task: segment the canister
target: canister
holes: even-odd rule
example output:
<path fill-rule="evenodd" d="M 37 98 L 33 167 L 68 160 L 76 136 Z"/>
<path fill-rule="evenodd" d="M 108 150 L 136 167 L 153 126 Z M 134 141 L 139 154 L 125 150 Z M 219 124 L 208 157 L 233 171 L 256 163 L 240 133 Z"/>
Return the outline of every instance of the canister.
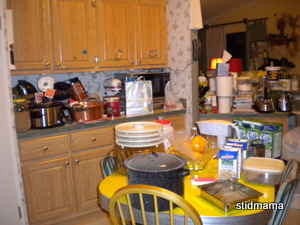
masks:
<path fill-rule="evenodd" d="M 120 97 L 118 96 L 104 96 L 103 99 L 105 103 L 105 105 L 104 110 L 107 115 L 107 117 L 117 117 L 121 115 L 120 110 Z"/>
<path fill-rule="evenodd" d="M 267 74 L 270 78 L 270 81 L 278 81 L 279 79 L 279 75 L 281 68 L 281 67 L 272 66 L 268 66 L 266 67 L 265 67 Z"/>
<path fill-rule="evenodd" d="M 26 100 L 27 99 L 14 99 L 13 101 L 15 116 L 16 133 L 17 131 L 18 133 L 25 132 L 29 130 L 30 130 L 31 126 L 30 111 L 29 113 L 28 106 Z"/>

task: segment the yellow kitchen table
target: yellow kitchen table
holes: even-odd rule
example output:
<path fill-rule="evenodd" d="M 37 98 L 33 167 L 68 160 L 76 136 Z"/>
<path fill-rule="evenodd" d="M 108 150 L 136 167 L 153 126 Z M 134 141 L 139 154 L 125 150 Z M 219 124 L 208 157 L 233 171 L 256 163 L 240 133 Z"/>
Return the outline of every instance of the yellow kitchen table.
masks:
<path fill-rule="evenodd" d="M 210 225 L 214 224 L 223 225 L 264 225 L 271 219 L 272 214 L 272 210 L 266 209 L 267 210 L 257 209 L 249 209 L 253 206 L 249 205 L 247 209 L 236 209 L 226 212 L 204 199 L 200 195 L 201 189 L 196 185 L 191 185 L 191 179 L 196 175 L 199 177 L 214 177 L 216 178 L 218 170 L 218 160 L 212 159 L 206 166 L 204 170 L 200 171 L 192 171 L 190 175 L 185 177 L 184 194 L 184 198 L 193 205 L 200 215 L 204 225 Z M 108 211 L 108 208 L 110 199 L 117 190 L 124 186 L 128 185 L 125 168 L 122 168 L 104 179 L 99 185 L 100 199 L 99 197 L 100 204 L 104 209 Z M 262 203 L 273 203 L 275 195 L 275 190 L 274 186 L 268 185 L 263 185 L 246 182 L 241 178 L 239 182 L 252 188 L 264 194 L 257 200 Z M 181 211 L 173 210 L 176 215 L 178 212 L 178 218 L 180 218 Z M 261 204 L 265 206 L 269 204 Z"/>

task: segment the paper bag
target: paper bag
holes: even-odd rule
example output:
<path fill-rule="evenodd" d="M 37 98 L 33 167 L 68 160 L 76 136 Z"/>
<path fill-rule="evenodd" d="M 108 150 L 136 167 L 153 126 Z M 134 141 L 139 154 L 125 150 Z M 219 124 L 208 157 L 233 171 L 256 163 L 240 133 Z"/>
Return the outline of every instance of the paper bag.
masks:
<path fill-rule="evenodd" d="M 140 76 L 136 81 L 130 82 L 125 82 L 125 99 L 126 115 L 131 115 L 148 114 L 153 113 L 153 99 L 152 86 L 152 82 L 147 80 L 144 80 L 144 77 Z"/>

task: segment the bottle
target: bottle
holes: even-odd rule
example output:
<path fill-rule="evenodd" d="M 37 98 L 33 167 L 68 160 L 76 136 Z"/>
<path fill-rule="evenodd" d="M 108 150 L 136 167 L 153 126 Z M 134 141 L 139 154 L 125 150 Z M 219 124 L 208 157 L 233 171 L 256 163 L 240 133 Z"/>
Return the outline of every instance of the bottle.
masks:
<path fill-rule="evenodd" d="M 16 132 L 18 133 L 25 132 L 29 130 L 30 130 L 31 126 L 30 111 L 29 113 L 28 106 L 26 100 L 27 99 L 14 99 L 13 102 L 15 117 Z"/>
<path fill-rule="evenodd" d="M 263 62 L 265 67 L 268 66 L 267 53 L 265 50 L 263 53 Z"/>
<path fill-rule="evenodd" d="M 192 139 L 196 136 L 199 136 L 197 129 L 197 127 L 192 127 L 191 132 L 190 139 Z"/>

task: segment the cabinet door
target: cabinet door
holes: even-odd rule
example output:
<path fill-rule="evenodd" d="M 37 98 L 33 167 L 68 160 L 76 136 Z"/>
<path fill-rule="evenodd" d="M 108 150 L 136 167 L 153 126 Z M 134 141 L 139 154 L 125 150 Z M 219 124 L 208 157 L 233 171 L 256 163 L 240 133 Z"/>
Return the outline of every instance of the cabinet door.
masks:
<path fill-rule="evenodd" d="M 16 1 L 11 1 L 11 5 L 13 18 L 13 36 L 14 40 L 13 44 L 14 62 L 17 70 L 39 70 L 37 69 L 50 70 L 51 68 L 52 55 L 51 48 L 51 42 L 50 17 L 49 0 L 38 1 L 34 0 L 20 0 Z"/>
<path fill-rule="evenodd" d="M 95 32 L 95 10 L 93 7 L 92 1 L 82 0 L 51 0 L 52 19 L 54 62 L 54 69 L 58 70 L 62 69 L 83 68 L 95 68 L 96 45 Z"/>
<path fill-rule="evenodd" d="M 27 207 L 30 224 L 36 222 L 53 218 L 73 212 L 75 208 L 71 171 L 71 166 L 68 158 L 60 158 L 60 159 L 38 163 L 30 164 L 22 166 L 24 184 Z"/>
<path fill-rule="evenodd" d="M 99 65 L 101 68 L 106 67 L 132 67 L 134 62 L 134 44 L 133 22 L 132 17 L 133 17 L 132 6 L 132 0 L 99 0 L 99 7 L 97 7 L 97 33 L 99 49 Z"/>
<path fill-rule="evenodd" d="M 166 0 L 142 0 L 140 1 L 134 1 L 135 17 L 135 29 L 136 39 L 135 43 L 136 53 L 136 66 L 140 66 L 151 65 L 153 66 L 158 65 L 167 66 L 167 31 L 166 24 L 167 26 L 166 9 Z"/>
<path fill-rule="evenodd" d="M 99 209 L 98 202 L 98 186 L 103 177 L 100 166 L 100 161 L 107 153 L 111 148 L 107 147 L 105 148 L 101 148 L 96 151 L 80 154 L 76 155 L 72 157 L 72 163 L 74 170 L 74 183 L 75 189 L 76 209 L 79 210 L 86 209 L 88 208 L 97 210 L 101 213 Z"/>

